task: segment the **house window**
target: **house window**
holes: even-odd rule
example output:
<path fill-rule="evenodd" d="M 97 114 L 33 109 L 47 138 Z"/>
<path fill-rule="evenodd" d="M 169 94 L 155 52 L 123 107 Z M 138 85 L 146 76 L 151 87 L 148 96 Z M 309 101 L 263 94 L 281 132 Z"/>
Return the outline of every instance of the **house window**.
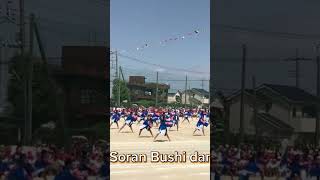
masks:
<path fill-rule="evenodd" d="M 94 90 L 88 89 L 83 89 L 81 90 L 81 94 L 80 98 L 81 104 L 92 104 L 96 102 L 96 94 Z"/>
<path fill-rule="evenodd" d="M 296 108 L 294 107 L 292 111 L 292 116 L 295 117 L 296 117 Z"/>

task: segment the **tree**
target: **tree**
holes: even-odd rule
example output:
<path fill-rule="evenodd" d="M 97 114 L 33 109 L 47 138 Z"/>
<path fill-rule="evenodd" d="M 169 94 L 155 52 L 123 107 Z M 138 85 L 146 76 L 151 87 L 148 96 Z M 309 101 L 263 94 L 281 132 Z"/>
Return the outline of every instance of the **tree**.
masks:
<path fill-rule="evenodd" d="M 128 87 L 127 87 L 125 82 L 118 79 L 116 79 L 113 81 L 112 96 L 114 101 L 117 102 L 118 102 L 118 88 L 120 84 L 120 102 L 123 102 L 125 100 L 129 100 L 129 91 Z"/>
<path fill-rule="evenodd" d="M 227 108 L 226 97 L 223 92 L 219 91 L 218 90 L 215 94 L 215 96 L 222 104 L 224 108 L 224 111 L 216 110 L 217 111 L 213 112 L 214 118 L 214 127 L 213 136 L 215 137 L 215 141 L 213 141 L 217 144 L 225 143 L 228 142 L 229 136 L 228 128 L 229 126 L 226 112 Z"/>
<path fill-rule="evenodd" d="M 181 102 L 182 99 L 181 96 L 176 96 L 175 99 L 177 103 L 181 104 L 182 100 Z"/>
<path fill-rule="evenodd" d="M 139 100 L 141 101 L 137 101 L 136 104 L 146 107 L 155 106 L 155 102 L 150 100 Z"/>
<path fill-rule="evenodd" d="M 57 98 L 53 91 L 55 90 L 49 80 L 50 77 L 48 75 L 47 68 L 41 61 L 37 61 L 37 59 L 29 56 L 14 56 L 10 62 L 9 71 L 10 77 L 8 89 L 8 100 L 11 104 L 12 116 L 18 119 L 24 119 L 25 108 L 24 104 L 25 100 L 25 91 L 26 65 L 28 61 L 32 60 L 33 64 L 33 68 L 32 95 L 32 129 L 34 133 L 41 125 L 50 121 L 57 122 L 57 119 L 59 119 L 59 111 L 57 102 L 58 96 Z M 15 122 L 18 124 L 23 124 L 23 122 Z"/>

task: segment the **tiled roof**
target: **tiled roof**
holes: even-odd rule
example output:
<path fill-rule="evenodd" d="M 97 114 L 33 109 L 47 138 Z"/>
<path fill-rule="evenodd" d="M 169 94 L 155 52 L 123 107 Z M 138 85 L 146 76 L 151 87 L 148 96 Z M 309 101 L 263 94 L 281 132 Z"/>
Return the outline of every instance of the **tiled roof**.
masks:
<path fill-rule="evenodd" d="M 319 99 L 315 96 L 309 93 L 302 89 L 292 86 L 283 85 L 267 84 L 263 84 L 263 86 L 267 87 L 278 93 L 282 96 L 286 97 L 288 100 L 296 102 L 313 102 L 318 101 L 319 103 Z"/>
<path fill-rule="evenodd" d="M 196 88 L 192 88 L 192 90 L 198 92 L 203 95 L 208 96 L 209 96 L 209 92 L 203 89 Z"/>

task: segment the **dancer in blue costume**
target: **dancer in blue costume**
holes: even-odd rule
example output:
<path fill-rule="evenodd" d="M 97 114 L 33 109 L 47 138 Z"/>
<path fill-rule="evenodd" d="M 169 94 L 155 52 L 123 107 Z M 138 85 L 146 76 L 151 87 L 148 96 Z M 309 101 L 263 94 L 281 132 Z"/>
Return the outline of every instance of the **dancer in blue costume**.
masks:
<path fill-rule="evenodd" d="M 160 123 L 159 130 L 158 134 L 154 137 L 154 141 L 156 141 L 156 138 L 161 134 L 167 137 L 169 141 L 171 141 L 169 135 L 168 136 L 168 131 L 166 123 L 165 113 L 163 113 L 162 117 L 159 119 L 161 120 Z"/>
<path fill-rule="evenodd" d="M 126 119 L 126 120 L 124 124 L 120 129 L 119 132 L 127 125 L 131 130 L 133 134 L 133 132 L 132 125 L 135 120 L 135 117 L 133 116 L 133 112 L 130 112 L 130 113 Z"/>
<path fill-rule="evenodd" d="M 119 111 L 115 111 L 112 116 L 111 121 L 112 119 L 110 126 L 111 127 L 113 123 L 116 123 L 118 130 L 119 128 L 118 121 L 120 120 L 120 116 L 118 112 Z"/>
<path fill-rule="evenodd" d="M 193 133 L 194 136 L 195 132 L 199 130 L 200 131 L 201 129 L 204 136 L 205 136 L 204 130 L 204 126 L 206 127 L 208 126 L 208 122 L 204 119 L 205 117 L 204 113 L 202 112 L 198 121 L 196 125 L 196 127 Z"/>
<path fill-rule="evenodd" d="M 148 115 L 146 119 L 144 120 L 143 125 L 140 126 L 139 136 L 140 136 L 143 129 L 145 129 L 151 133 L 149 134 L 153 135 L 151 136 L 154 137 L 151 129 L 153 124 L 152 120 L 151 115 Z"/>

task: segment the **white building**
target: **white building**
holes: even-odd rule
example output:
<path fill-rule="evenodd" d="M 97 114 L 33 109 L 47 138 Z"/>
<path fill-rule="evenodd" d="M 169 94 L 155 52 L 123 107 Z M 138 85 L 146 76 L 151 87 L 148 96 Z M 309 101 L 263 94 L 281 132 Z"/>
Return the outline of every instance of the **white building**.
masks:
<path fill-rule="evenodd" d="M 182 92 L 178 91 L 174 93 L 168 93 L 168 98 L 167 103 L 176 103 L 178 98 L 179 100 L 181 97 L 181 93 Z"/>
<path fill-rule="evenodd" d="M 285 138 L 290 138 L 293 140 L 302 135 L 309 136 L 315 132 L 315 116 L 316 112 L 315 107 L 320 102 L 318 98 L 299 88 L 289 86 L 268 84 L 264 84 L 256 89 L 256 100 L 257 118 L 259 133 L 263 136 L 273 137 L 278 139 Z M 229 126 L 228 128 L 231 133 L 235 134 L 239 133 L 240 123 L 240 91 L 227 98 L 227 110 L 228 108 L 227 118 Z M 255 133 L 254 112 L 253 104 L 254 96 L 253 90 L 246 90 L 244 98 L 245 101 L 244 106 L 244 132 L 249 135 L 253 135 Z"/>
<path fill-rule="evenodd" d="M 209 92 L 203 89 L 193 88 L 190 90 L 188 90 L 181 93 L 181 97 L 182 103 L 183 105 L 186 101 L 186 104 L 191 104 L 201 106 L 208 106 L 209 104 Z"/>

